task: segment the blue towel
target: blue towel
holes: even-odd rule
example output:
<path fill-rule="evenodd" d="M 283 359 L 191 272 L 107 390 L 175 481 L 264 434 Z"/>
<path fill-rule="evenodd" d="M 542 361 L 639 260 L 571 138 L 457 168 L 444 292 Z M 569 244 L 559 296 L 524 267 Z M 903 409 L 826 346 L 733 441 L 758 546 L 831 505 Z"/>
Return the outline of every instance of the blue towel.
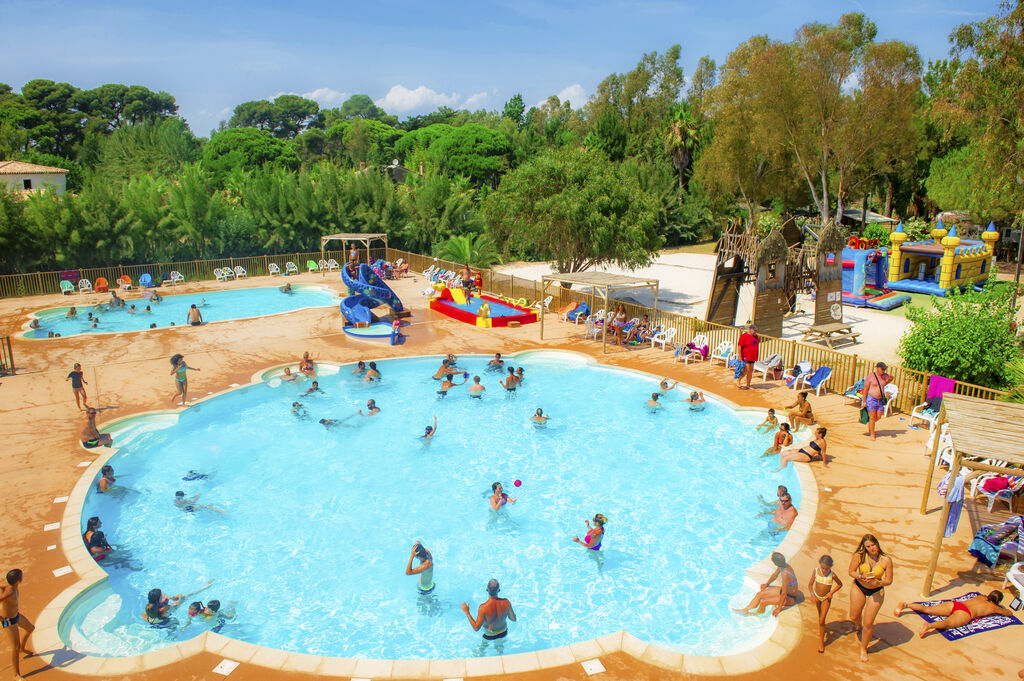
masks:
<path fill-rule="evenodd" d="M 946 500 L 950 504 L 948 517 L 944 533 L 944 537 L 950 537 L 956 531 L 964 502 L 964 475 L 959 475 L 953 482 L 951 486 L 947 489 Z"/>
<path fill-rule="evenodd" d="M 993 630 L 1012 625 L 1018 625 L 1022 623 L 1015 617 L 996 614 L 978 618 L 963 626 L 939 631 L 948 641 L 954 641 L 980 632 Z M 917 612 L 921 618 L 930 623 L 945 619 L 940 616 Z M 964 601 L 981 594 L 978 592 L 971 592 L 949 600 Z M 922 605 L 936 605 L 945 601 L 938 600 L 918 603 Z"/>

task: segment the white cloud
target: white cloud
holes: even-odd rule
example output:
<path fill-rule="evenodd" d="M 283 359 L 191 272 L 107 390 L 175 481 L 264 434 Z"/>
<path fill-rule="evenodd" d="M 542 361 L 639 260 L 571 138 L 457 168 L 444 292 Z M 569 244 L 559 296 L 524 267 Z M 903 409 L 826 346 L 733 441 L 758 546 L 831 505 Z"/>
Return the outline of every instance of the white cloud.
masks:
<path fill-rule="evenodd" d="M 455 106 L 460 98 L 457 93 L 447 94 L 435 91 L 422 85 L 411 90 L 399 84 L 393 86 L 384 97 L 375 101 L 377 105 L 389 112 L 406 112 L 414 110 L 429 110 L 442 105 L 447 106 Z"/>
<path fill-rule="evenodd" d="M 560 91 L 557 95 L 560 101 L 569 101 L 574 109 L 578 109 L 584 106 L 589 98 L 585 90 L 581 84 L 577 83 L 569 86 Z"/>
<path fill-rule="evenodd" d="M 485 102 L 490 97 L 489 93 L 482 91 L 483 92 L 476 93 L 468 97 L 464 103 L 463 108 L 470 110 L 480 109 Z"/>
<path fill-rule="evenodd" d="M 322 108 L 331 108 L 338 107 L 351 96 L 349 93 L 342 92 L 326 87 L 321 87 L 305 93 L 300 94 L 302 97 L 316 101 Z"/>

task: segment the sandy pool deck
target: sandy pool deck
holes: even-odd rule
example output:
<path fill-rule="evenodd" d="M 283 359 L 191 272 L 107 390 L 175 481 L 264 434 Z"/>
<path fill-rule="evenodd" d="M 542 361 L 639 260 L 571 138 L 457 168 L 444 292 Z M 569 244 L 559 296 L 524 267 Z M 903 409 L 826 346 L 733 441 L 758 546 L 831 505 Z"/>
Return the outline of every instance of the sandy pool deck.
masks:
<path fill-rule="evenodd" d="M 43 528 L 62 519 L 65 497 L 81 476 L 79 464 L 92 458 L 77 444 L 80 416 L 65 377 L 74 362 L 82 362 L 92 403 L 112 407 L 100 421 L 171 406 L 173 390 L 166 358 L 178 352 L 203 371 L 190 377 L 190 392 L 199 397 L 247 382 L 258 369 L 296 360 L 307 350 L 317 359 L 339 361 L 430 354 L 512 352 L 535 348 L 565 349 L 588 354 L 604 363 L 667 376 L 748 407 L 781 407 L 792 402 L 792 393 L 775 383 L 755 384 L 753 391 L 737 391 L 721 366 L 672 364 L 670 353 L 652 349 L 614 349 L 602 356 L 599 344 L 579 338 L 582 329 L 546 318 L 545 342 L 538 341 L 538 325 L 501 329 L 479 329 L 427 310 L 422 276 L 394 282 L 395 290 L 412 312 L 407 343 L 395 347 L 354 341 L 342 333 L 338 308 L 311 309 L 266 318 L 90 337 L 83 336 L 37 341 L 12 338 L 18 374 L 0 379 L 0 431 L 5 437 L 0 469 L 6 483 L 3 506 L 6 519 L 0 570 L 25 569 L 20 610 L 35 621 L 42 608 L 76 579 L 74 574 L 53 575 L 70 562 L 58 545 L 59 532 Z M 734 675 L 744 679 L 860 679 L 1012 678 L 1024 665 L 1023 628 L 1010 627 L 949 643 L 939 636 L 916 639 L 922 621 L 916 617 L 893 618 L 892 610 L 898 600 L 918 600 L 938 519 L 934 511 L 923 517 L 918 511 L 927 461 L 923 448 L 925 431 L 908 429 L 905 413 L 880 422 L 880 440 L 869 443 L 854 409 L 833 393 L 812 400 L 819 422 L 829 428 L 831 467 L 813 466 L 819 501 L 815 523 L 800 553 L 790 557 L 803 591 L 819 555 L 831 553 L 846 585 L 837 597 L 830 615 L 832 638 L 823 656 L 816 653 L 814 608 L 806 602 L 795 606 L 803 630 L 790 655 L 763 670 Z M 853 549 L 864 532 L 874 533 L 895 562 L 895 582 L 887 590 L 868 664 L 858 662 L 856 637 L 847 616 L 851 585 L 845 571 Z M 975 570 L 966 549 L 976 529 L 992 517 L 971 501 L 955 535 L 946 540 L 935 583 L 938 598 L 1001 586 L 1001 574 Z M 225 656 L 202 652 L 151 671 L 88 677 L 163 680 L 225 678 L 211 671 Z M 603 680 L 704 678 L 647 664 L 625 652 L 600 655 L 606 671 L 592 678 Z M 32 681 L 84 676 L 75 673 L 80 656 L 66 649 L 51 649 L 24 661 L 21 669 Z M 30 311 L 69 303 L 67 298 L 56 295 L 0 300 L 0 336 L 17 332 Z M 229 679 L 305 679 L 355 676 L 337 669 L 312 669 L 307 672 L 273 672 L 249 659 L 231 673 Z M 559 681 L 591 678 L 575 661 L 543 671 L 489 674 L 472 678 Z M 278 278 L 256 277 L 242 282 L 186 284 L 164 293 L 203 291 L 280 283 Z M 305 273 L 290 280 L 342 289 L 340 277 Z M 11 677 L 10 660 L 5 648 L 0 679 Z M 928 507 L 937 509 L 940 499 L 932 492 Z M 438 672 L 429 678 L 452 678 Z"/>

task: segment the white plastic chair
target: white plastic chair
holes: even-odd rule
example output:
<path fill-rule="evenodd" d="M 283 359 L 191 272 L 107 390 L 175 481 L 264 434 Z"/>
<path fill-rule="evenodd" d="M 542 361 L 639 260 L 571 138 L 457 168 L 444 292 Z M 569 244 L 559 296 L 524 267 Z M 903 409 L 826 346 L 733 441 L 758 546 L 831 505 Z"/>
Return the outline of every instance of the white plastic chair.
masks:
<path fill-rule="evenodd" d="M 762 380 L 767 380 L 767 373 L 781 367 L 782 365 L 782 354 L 774 353 L 765 358 L 754 363 L 753 373 L 755 374 L 760 373 L 762 376 Z"/>
<path fill-rule="evenodd" d="M 321 259 L 317 262 L 319 270 L 324 271 L 328 270 L 328 264 L 326 260 L 325 259 Z"/>
<path fill-rule="evenodd" d="M 734 347 L 732 343 L 728 341 L 723 341 L 713 350 L 709 357 L 713 365 L 716 360 L 722 361 L 724 365 L 732 355 Z"/>
<path fill-rule="evenodd" d="M 285 275 L 298 274 L 299 270 L 294 262 L 289 261 L 285 263 Z"/>
<path fill-rule="evenodd" d="M 430 265 L 429 267 L 425 269 L 422 273 L 424 276 L 429 277 L 435 273 L 437 269 L 435 265 Z"/>
<path fill-rule="evenodd" d="M 670 328 L 652 335 L 650 340 L 652 349 L 653 349 L 656 343 L 660 343 L 663 351 L 666 349 L 666 345 L 672 341 L 676 335 L 677 331 L 675 327 L 668 327 Z"/>
<path fill-rule="evenodd" d="M 793 386 L 794 390 L 798 390 L 802 387 L 809 388 L 814 391 L 816 396 L 820 396 L 822 390 L 824 386 L 830 378 L 833 372 L 831 367 L 822 366 L 812 373 L 805 373 L 798 377 Z"/>
<path fill-rule="evenodd" d="M 600 321 L 595 319 L 596 315 L 592 315 L 587 317 L 585 322 L 586 326 L 584 337 L 588 338 L 592 336 L 596 340 L 600 334 L 604 324 L 597 323 Z"/>
<path fill-rule="evenodd" d="M 239 266 L 235 266 L 234 270 L 234 274 L 236 279 L 247 278 L 247 273 L 243 267 Z"/>
<path fill-rule="evenodd" d="M 1017 588 L 1019 594 L 1024 594 L 1024 562 L 1015 562 L 1007 571 L 1004 577 L 1002 588 L 1005 589 L 1008 583 L 1013 583 Z M 1019 544 L 1024 542 L 1019 542 Z"/>
<path fill-rule="evenodd" d="M 674 361 L 678 362 L 681 358 L 685 366 L 690 360 L 697 361 L 703 361 L 704 357 L 702 353 L 702 348 L 709 345 L 708 337 L 704 334 L 697 334 L 689 343 L 694 347 L 683 346 L 679 346 L 676 352 Z"/>
<path fill-rule="evenodd" d="M 227 281 L 227 277 L 224 272 L 221 268 L 213 268 L 213 272 L 217 281 Z"/>
<path fill-rule="evenodd" d="M 913 426 L 915 419 L 928 423 L 929 430 L 934 430 L 938 419 L 939 413 L 928 408 L 928 402 L 926 401 L 915 406 L 912 410 L 910 417 L 907 424 Z"/>
<path fill-rule="evenodd" d="M 170 271 L 170 283 L 174 285 L 185 282 L 184 276 L 180 272 L 176 271 Z"/>
<path fill-rule="evenodd" d="M 783 379 L 787 382 L 787 386 L 795 389 L 800 377 L 801 377 L 807 374 L 811 371 L 812 365 L 810 361 L 802 361 L 795 364 L 800 370 L 800 374 L 794 378 L 792 369 L 787 370 L 783 375 Z"/>
<path fill-rule="evenodd" d="M 270 276 L 277 275 L 282 275 L 279 266 L 275 263 L 269 263 L 268 268 L 268 273 Z"/>
<path fill-rule="evenodd" d="M 553 296 L 548 295 L 543 301 L 539 301 L 532 306 L 540 312 L 550 311 L 549 306 L 552 300 L 553 300 Z"/>
<path fill-rule="evenodd" d="M 327 262 L 327 268 L 329 272 L 335 270 L 340 269 L 338 262 L 334 259 L 329 259 Z"/>
<path fill-rule="evenodd" d="M 1016 494 L 1024 492 L 1024 477 L 1019 476 L 1010 478 L 1008 487 L 1002 490 L 995 492 L 990 492 L 983 489 L 983 485 L 984 481 L 995 477 L 1000 477 L 1000 474 L 989 474 L 978 477 L 975 492 L 984 495 L 988 500 L 987 511 L 991 512 L 996 501 L 1003 501 L 1007 503 L 1008 508 L 1012 510 L 1012 497 Z"/>
<path fill-rule="evenodd" d="M 91 283 L 89 279 L 81 278 L 78 283 L 79 292 L 82 293 L 88 292 L 92 292 L 93 288 Z"/>
<path fill-rule="evenodd" d="M 886 417 L 890 416 L 894 404 L 899 392 L 898 386 L 893 383 L 889 383 L 885 387 L 883 391 L 886 397 L 885 407 L 883 412 Z"/>

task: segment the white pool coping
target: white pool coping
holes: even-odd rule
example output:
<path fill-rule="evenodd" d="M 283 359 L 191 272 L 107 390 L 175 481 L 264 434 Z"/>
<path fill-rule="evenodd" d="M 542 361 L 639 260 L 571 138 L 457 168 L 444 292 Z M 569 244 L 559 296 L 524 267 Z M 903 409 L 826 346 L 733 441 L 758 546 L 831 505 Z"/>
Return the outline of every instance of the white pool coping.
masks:
<path fill-rule="evenodd" d="M 325 284 L 298 284 L 293 284 L 293 289 L 318 289 L 332 296 L 333 301 L 331 305 L 312 305 L 274 313 L 209 321 L 203 323 L 203 326 L 228 322 L 256 319 L 268 318 L 310 309 L 326 309 L 345 297 Z M 179 325 L 129 330 L 98 331 L 94 333 L 80 333 L 60 337 L 62 338 L 91 337 L 130 333 L 141 333 L 159 330 L 168 330 L 182 328 L 195 328 L 183 323 Z M 14 336 L 27 341 L 49 341 L 55 338 L 43 337 L 28 337 L 27 333 L 34 330 L 30 326 L 33 319 L 40 319 L 39 313 L 73 305 L 46 308 L 29 313 L 29 320 L 23 324 L 21 330 Z M 189 293 L 178 293 L 160 297 L 165 298 L 177 297 L 181 295 L 198 296 L 209 293 L 214 293 L 251 290 L 262 288 L 281 288 L 276 286 L 255 286 L 219 290 L 215 289 Z"/>
<path fill-rule="evenodd" d="M 737 675 L 755 672 L 779 662 L 795 648 L 803 632 L 799 609 L 792 605 L 775 618 L 776 626 L 770 637 L 748 649 L 721 656 L 702 656 L 679 653 L 644 641 L 623 630 L 600 637 L 550 649 L 492 657 L 428 660 L 393 660 L 333 657 L 291 652 L 245 642 L 208 631 L 186 641 L 146 654 L 122 657 L 104 657 L 84 654 L 57 668 L 83 675 L 106 676 L 148 671 L 206 652 L 270 670 L 310 673 L 322 676 L 361 677 L 376 679 L 440 679 L 520 673 L 551 669 L 623 651 L 637 660 L 665 670 L 701 676 Z M 74 601 L 109 577 L 81 542 L 81 516 L 88 491 L 104 465 L 118 450 L 113 448 L 83 450 L 99 456 L 90 463 L 69 494 L 61 524 L 61 546 L 78 579 L 47 604 L 37 618 L 33 641 L 36 650 L 63 651 L 68 647 L 58 634 L 61 615 Z M 796 521 L 775 550 L 789 557 L 798 553 L 810 532 L 818 507 L 817 483 L 808 464 L 794 464 L 801 489 L 801 509 Z M 195 401 L 192 405 L 278 377 L 286 366 L 297 369 L 296 365 L 282 363 L 254 373 L 249 384 L 219 391 Z M 589 355 L 561 350 L 529 350 L 504 356 L 565 355 L 610 369 L 661 378 L 648 372 L 602 365 Z M 116 431 L 119 424 L 153 415 L 178 415 L 188 406 L 169 410 L 153 410 L 118 418 L 103 425 L 104 432 Z M 758 584 L 767 579 L 775 570 L 769 555 L 744 572 Z M 715 395 L 715 399 L 739 412 L 763 412 L 763 409 L 741 407 Z M 316 362 L 317 366 L 331 367 L 330 375 L 355 363 Z M 371 360 L 380 361 L 437 357 L 433 354 Z"/>

